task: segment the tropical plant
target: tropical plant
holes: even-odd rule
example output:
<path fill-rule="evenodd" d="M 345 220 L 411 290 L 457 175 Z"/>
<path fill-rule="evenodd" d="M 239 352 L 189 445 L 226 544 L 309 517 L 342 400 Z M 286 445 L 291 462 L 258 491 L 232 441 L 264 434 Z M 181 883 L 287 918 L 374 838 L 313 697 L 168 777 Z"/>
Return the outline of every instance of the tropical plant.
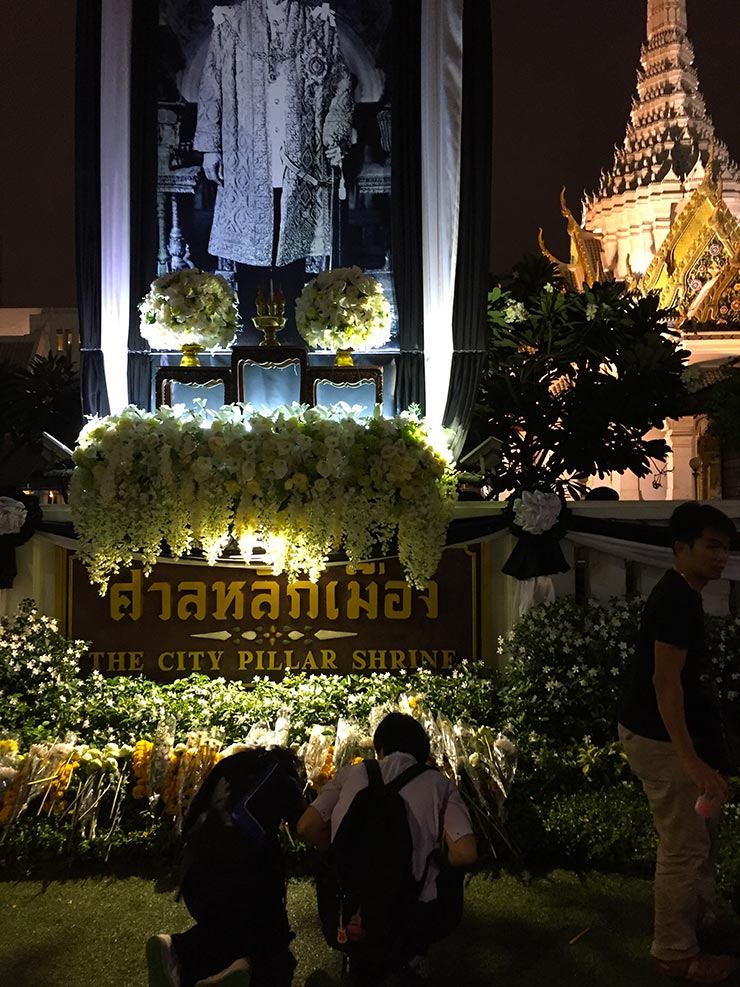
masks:
<path fill-rule="evenodd" d="M 66 443 L 72 445 L 82 425 L 82 416 L 79 373 L 69 354 L 49 352 L 46 357 L 35 356 L 27 369 L 6 363 L 0 364 L 0 436 L 7 435 L 14 446 L 37 443 L 44 431 L 49 431 Z"/>
<path fill-rule="evenodd" d="M 501 442 L 499 467 L 486 481 L 494 492 L 542 488 L 580 497 L 590 476 L 630 470 L 643 477 L 652 471 L 651 460 L 664 461 L 670 449 L 663 439 L 646 439 L 644 435 L 670 417 L 679 417 L 686 407 L 687 393 L 681 376 L 689 353 L 679 348 L 677 335 L 667 328 L 667 312 L 660 309 L 657 295 L 639 296 L 630 293 L 626 285 L 618 282 L 598 283 L 578 291 L 565 286 L 555 266 L 542 257 L 526 257 L 488 296 L 488 362 L 482 376 L 470 439 L 474 445 L 491 436 Z"/>

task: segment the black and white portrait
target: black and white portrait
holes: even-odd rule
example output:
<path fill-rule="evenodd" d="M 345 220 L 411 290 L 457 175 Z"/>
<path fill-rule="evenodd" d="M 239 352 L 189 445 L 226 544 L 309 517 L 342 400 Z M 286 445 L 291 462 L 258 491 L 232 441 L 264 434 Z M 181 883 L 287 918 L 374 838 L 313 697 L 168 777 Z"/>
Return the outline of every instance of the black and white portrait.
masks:
<path fill-rule="evenodd" d="M 306 279 L 326 268 L 355 264 L 379 277 L 392 301 L 390 238 L 391 155 L 390 90 L 386 61 L 386 41 L 390 20 L 390 0 L 244 0 L 215 4 L 207 0 L 160 0 L 158 178 L 159 272 L 191 266 L 222 273 L 238 288 L 244 321 L 247 325 L 258 286 L 270 283 L 280 287 L 288 299 L 288 314 Z"/>

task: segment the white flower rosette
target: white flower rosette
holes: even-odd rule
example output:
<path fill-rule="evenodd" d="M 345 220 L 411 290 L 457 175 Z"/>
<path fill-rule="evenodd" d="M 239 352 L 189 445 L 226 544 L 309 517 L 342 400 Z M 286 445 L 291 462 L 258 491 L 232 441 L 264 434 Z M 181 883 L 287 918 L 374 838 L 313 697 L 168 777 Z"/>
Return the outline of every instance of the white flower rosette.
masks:
<path fill-rule="evenodd" d="M 156 349 L 178 349 L 185 345 L 196 345 L 208 349 L 226 349 L 233 343 L 239 324 L 238 304 L 234 291 L 222 276 L 193 269 L 188 269 L 170 273 L 156 279 L 139 306 L 141 315 L 140 330 L 142 336 Z"/>
<path fill-rule="evenodd" d="M 299 333 L 310 347 L 330 350 L 380 347 L 390 339 L 391 309 L 380 282 L 356 266 L 346 268 L 338 268 L 323 272 L 305 286 L 296 303 L 296 323 Z"/>
<path fill-rule="evenodd" d="M 27 517 L 27 510 L 23 503 L 12 498 L 4 496 L 0 498 L 0 535 L 17 534 L 20 532 Z"/>
<path fill-rule="evenodd" d="M 559 518 L 562 506 L 561 500 L 556 493 L 537 491 L 523 491 L 520 497 L 514 501 L 513 510 L 515 522 L 526 533 L 534 535 L 541 535 L 553 528 Z"/>

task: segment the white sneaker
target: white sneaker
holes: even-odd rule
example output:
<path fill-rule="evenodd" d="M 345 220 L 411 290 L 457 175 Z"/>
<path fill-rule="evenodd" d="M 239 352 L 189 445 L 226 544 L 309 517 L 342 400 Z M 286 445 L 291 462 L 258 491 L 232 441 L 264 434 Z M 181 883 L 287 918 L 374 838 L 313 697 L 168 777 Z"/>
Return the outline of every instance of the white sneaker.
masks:
<path fill-rule="evenodd" d="M 251 966 L 248 959 L 244 958 L 240 958 L 235 961 L 227 968 L 214 975 L 196 982 L 195 987 L 249 987 L 250 979 Z"/>
<path fill-rule="evenodd" d="M 164 934 L 152 936 L 147 942 L 145 949 L 148 971 L 148 981 L 149 987 L 181 987 L 180 974 L 178 960 L 172 942 L 171 936 Z"/>

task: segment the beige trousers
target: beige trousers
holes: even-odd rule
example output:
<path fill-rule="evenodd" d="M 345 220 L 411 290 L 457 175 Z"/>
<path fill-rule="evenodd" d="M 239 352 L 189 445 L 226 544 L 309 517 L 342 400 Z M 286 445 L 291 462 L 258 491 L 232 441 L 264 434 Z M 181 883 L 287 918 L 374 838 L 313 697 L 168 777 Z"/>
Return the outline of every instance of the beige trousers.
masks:
<path fill-rule="evenodd" d="M 683 771 L 671 743 L 653 740 L 633 733 L 619 724 L 619 736 L 632 770 L 640 780 L 649 802 L 658 839 L 654 889 L 654 938 L 650 953 L 658 959 L 669 961 L 691 957 L 699 952 L 696 929 L 701 909 L 710 905 L 716 899 L 716 852 L 717 818 L 705 820 L 696 813 L 694 807 L 699 793 L 696 786 Z"/>

